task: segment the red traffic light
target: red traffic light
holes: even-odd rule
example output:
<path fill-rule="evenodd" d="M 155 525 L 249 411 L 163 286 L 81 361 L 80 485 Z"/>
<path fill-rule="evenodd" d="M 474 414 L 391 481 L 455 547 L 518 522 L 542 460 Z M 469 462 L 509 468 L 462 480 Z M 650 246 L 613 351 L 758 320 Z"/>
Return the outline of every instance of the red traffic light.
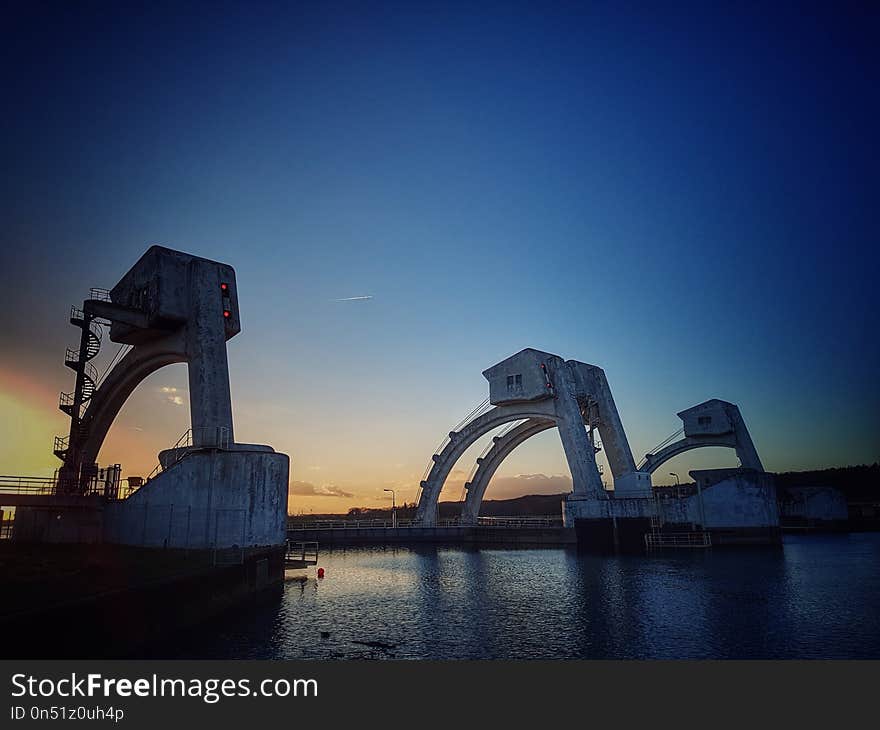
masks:
<path fill-rule="evenodd" d="M 229 284 L 224 282 L 220 284 L 221 291 L 225 292 L 224 293 L 228 292 L 229 288 Z"/>
<path fill-rule="evenodd" d="M 223 313 L 223 317 L 228 319 L 229 318 L 231 317 L 231 311 L 229 310 L 224 310 Z"/>

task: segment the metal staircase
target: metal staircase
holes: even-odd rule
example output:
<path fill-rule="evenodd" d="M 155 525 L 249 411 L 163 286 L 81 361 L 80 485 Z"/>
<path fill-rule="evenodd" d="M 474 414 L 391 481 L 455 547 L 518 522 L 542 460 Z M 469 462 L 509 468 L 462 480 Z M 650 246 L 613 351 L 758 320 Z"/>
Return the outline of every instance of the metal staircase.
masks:
<path fill-rule="evenodd" d="M 79 349 L 67 348 L 64 357 L 64 364 L 76 373 L 74 390 L 70 392 L 61 392 L 59 399 L 59 409 L 71 418 L 69 435 L 55 437 L 53 453 L 65 463 L 59 473 L 58 486 L 59 492 L 66 493 L 77 492 L 80 487 L 80 473 L 79 453 L 80 447 L 87 434 L 86 429 L 82 422 L 83 415 L 98 386 L 99 377 L 97 369 L 91 361 L 97 356 L 101 348 L 103 331 L 98 317 L 73 305 L 70 311 L 69 322 L 81 330 Z M 95 298 L 96 289 L 91 294 Z"/>

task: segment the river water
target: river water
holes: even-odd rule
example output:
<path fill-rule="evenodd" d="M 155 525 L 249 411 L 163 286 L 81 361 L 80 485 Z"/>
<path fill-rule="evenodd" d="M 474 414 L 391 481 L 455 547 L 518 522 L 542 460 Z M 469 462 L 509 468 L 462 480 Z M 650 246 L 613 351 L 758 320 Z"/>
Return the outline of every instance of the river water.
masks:
<path fill-rule="evenodd" d="M 787 536 L 781 548 L 684 550 L 653 556 L 598 557 L 571 549 L 351 548 L 323 552 L 319 561 L 326 577 L 317 580 L 315 568 L 290 573 L 281 597 L 153 649 L 157 656 L 179 658 L 343 659 L 358 658 L 451 659 L 880 658 L 880 533 Z"/>

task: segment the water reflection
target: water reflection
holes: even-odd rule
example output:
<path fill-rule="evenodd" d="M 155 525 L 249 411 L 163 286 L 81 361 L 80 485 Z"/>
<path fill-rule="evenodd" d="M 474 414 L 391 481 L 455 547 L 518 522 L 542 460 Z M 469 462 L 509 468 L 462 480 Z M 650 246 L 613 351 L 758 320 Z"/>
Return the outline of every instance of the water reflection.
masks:
<path fill-rule="evenodd" d="M 654 557 L 584 555 L 572 549 L 471 549 L 438 547 L 345 549 L 321 554 L 327 577 L 318 581 L 311 570 L 305 579 L 287 581 L 281 594 L 246 613 L 155 649 L 155 656 L 207 658 L 481 658 L 880 658 L 880 534 L 790 537 L 781 549 L 685 551 Z"/>

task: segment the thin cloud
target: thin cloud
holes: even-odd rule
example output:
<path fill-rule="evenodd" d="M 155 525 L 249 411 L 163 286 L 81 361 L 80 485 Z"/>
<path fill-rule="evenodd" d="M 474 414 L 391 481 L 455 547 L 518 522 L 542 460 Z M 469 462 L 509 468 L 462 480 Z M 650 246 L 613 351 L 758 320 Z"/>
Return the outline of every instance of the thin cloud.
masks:
<path fill-rule="evenodd" d="M 170 386 L 163 386 L 158 388 L 158 392 L 164 396 L 164 400 L 172 405 L 183 406 L 185 402 L 182 394 L 186 393 L 185 389 L 180 389 Z"/>
<path fill-rule="evenodd" d="M 351 493 L 347 492 L 333 485 L 327 485 L 317 486 L 311 482 L 299 481 L 293 481 L 290 485 L 289 494 L 294 495 L 333 497 L 351 498 L 355 496 Z"/>
<path fill-rule="evenodd" d="M 361 295 L 363 296 L 358 296 L 343 298 L 339 298 L 330 300 L 336 302 L 347 302 L 364 301 L 371 300 L 375 297 L 372 295 Z"/>

